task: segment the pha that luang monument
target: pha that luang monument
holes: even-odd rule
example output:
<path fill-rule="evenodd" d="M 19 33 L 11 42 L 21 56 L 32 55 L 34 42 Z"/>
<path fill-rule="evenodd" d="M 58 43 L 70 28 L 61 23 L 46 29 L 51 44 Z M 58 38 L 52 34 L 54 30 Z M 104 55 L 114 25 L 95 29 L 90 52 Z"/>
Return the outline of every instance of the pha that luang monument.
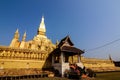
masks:
<path fill-rule="evenodd" d="M 47 58 L 50 52 L 51 53 L 55 48 L 55 46 L 50 39 L 47 38 L 46 34 L 46 30 L 44 21 L 44 17 L 43 16 L 40 24 L 40 25 L 38 29 L 37 34 L 32 40 L 28 41 L 26 41 L 26 31 L 23 36 L 22 41 L 19 41 L 19 34 L 20 36 L 18 29 L 16 31 L 12 40 L 10 44 L 11 45 L 7 47 L 3 46 L 0 47 L 0 60 L 1 64 L 0 65 L 0 69 L 19 68 L 17 69 L 22 68 L 43 68 L 43 66 L 45 67 L 49 67 L 49 65 L 46 66 L 44 63 Z"/>
<path fill-rule="evenodd" d="M 24 34 L 22 38 L 22 41 L 19 40 L 20 34 L 19 35 L 19 30 L 17 29 L 11 42 L 9 46 L 0 46 L 0 68 L 1 72 L 0 75 L 15 75 L 35 74 L 39 74 L 40 72 L 40 70 L 49 68 L 53 67 L 59 71 L 62 75 L 64 73 L 65 69 L 67 69 L 69 65 L 68 63 L 70 62 L 73 63 L 77 63 L 78 65 L 82 62 L 83 63 L 85 67 L 94 69 L 95 71 L 96 69 L 98 70 L 102 68 L 108 69 L 108 67 L 112 67 L 113 68 L 115 67 L 112 61 L 110 60 L 93 59 L 81 57 L 81 54 L 85 52 L 77 48 L 75 48 L 69 36 L 66 37 L 61 40 L 60 43 L 58 42 L 55 44 L 53 44 L 51 40 L 46 36 L 46 30 L 44 21 L 44 17 L 42 17 L 40 24 L 38 28 L 37 33 L 33 38 L 32 40 L 26 41 L 26 36 L 27 38 L 26 31 Z"/>

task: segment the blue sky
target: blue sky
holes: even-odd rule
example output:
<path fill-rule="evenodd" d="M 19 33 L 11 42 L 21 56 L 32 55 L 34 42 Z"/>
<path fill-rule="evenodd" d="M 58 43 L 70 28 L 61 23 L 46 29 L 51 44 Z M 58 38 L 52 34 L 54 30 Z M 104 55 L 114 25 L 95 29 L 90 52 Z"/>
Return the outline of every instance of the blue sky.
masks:
<path fill-rule="evenodd" d="M 27 41 L 32 39 L 37 33 L 37 30 L 39 26 L 41 19 L 42 15 L 44 15 L 47 32 L 46 34 L 48 38 L 50 38 L 54 44 L 58 39 L 59 41 L 63 38 L 67 35 L 68 35 L 72 38 L 71 39 L 76 47 L 86 51 L 84 54 L 85 57 L 100 58 L 108 59 L 109 53 L 113 59 L 114 60 L 120 60 L 120 40 L 117 41 L 111 44 L 98 49 L 93 48 L 96 48 L 111 42 L 115 40 L 120 39 L 120 0 L 0 0 L 0 45 L 9 45 L 12 39 L 17 28 L 19 29 L 20 37 L 20 41 L 22 37 L 22 36 L 26 30 L 27 36 Z M 93 49 L 95 50 L 89 50 Z"/>

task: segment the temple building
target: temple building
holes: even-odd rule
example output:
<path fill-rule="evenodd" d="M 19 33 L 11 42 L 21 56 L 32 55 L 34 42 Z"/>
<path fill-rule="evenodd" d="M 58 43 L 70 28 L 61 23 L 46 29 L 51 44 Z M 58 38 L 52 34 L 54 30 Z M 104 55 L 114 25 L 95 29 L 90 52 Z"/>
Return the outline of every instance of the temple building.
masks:
<path fill-rule="evenodd" d="M 44 21 L 44 17 L 43 16 L 37 32 L 37 35 L 35 36 L 34 37 L 32 40 L 28 41 L 26 41 L 26 31 L 23 36 L 22 41 L 19 41 L 19 33 L 18 29 L 17 29 L 11 42 L 10 45 L 11 49 L 13 46 L 14 48 L 29 49 L 35 49 L 36 50 L 49 51 L 47 50 L 52 51 L 53 48 L 54 50 L 55 46 L 51 41 L 51 40 L 47 38 L 46 34 L 46 30 Z"/>
<path fill-rule="evenodd" d="M 57 40 L 56 44 L 53 44 L 51 40 L 47 38 L 46 34 L 46 30 L 45 25 L 44 19 L 43 15 L 39 26 L 37 33 L 33 38 L 32 40 L 26 41 L 26 36 L 27 38 L 26 32 L 23 34 L 21 42 L 19 39 L 20 36 L 18 28 L 15 32 L 14 35 L 14 36 L 9 46 L 0 46 L 0 69 L 4 71 L 3 73 L 4 73 L 11 74 L 19 74 L 17 73 L 25 74 L 25 70 L 27 75 L 30 72 L 27 70 L 31 70 L 31 72 L 33 72 L 34 69 L 38 69 L 41 70 L 50 68 L 55 67 L 53 68 L 59 71 L 61 75 L 65 75 L 64 74 L 65 69 L 69 69 L 69 62 L 73 62 L 72 63 L 76 62 L 74 58 L 73 60 L 73 56 L 77 55 L 76 59 L 77 58 L 78 58 L 77 63 L 81 62 L 80 59 L 81 54 L 84 53 L 83 51 L 73 46 L 74 45 L 70 39 L 70 38 L 71 37 L 67 36 L 60 41 L 60 44 Z M 19 70 L 21 70 L 19 73 L 19 71 L 16 73 L 16 69 Z M 58 67 L 54 66 L 57 65 L 58 65 Z M 24 72 L 21 73 L 21 71 L 24 71 Z M 9 70 L 11 70 L 11 73 L 10 72 Z M 32 74 L 34 73 L 30 73 Z M 5 75 L 7 74 L 3 74 Z M 67 68 L 64 68 L 65 67 Z"/>
<path fill-rule="evenodd" d="M 57 46 L 57 47 L 52 53 L 52 65 L 54 68 L 54 69 L 58 70 L 62 77 L 63 76 L 64 76 L 65 71 L 70 69 L 70 64 L 76 64 L 82 68 L 84 67 L 82 64 L 80 58 L 82 53 L 83 55 L 84 51 L 79 49 L 75 47 L 69 36 L 65 36 L 67 37 L 63 38 Z"/>
<path fill-rule="evenodd" d="M 46 36 L 46 29 L 44 19 L 43 15 L 40 24 L 38 28 L 37 33 L 33 38 L 32 40 L 26 41 L 26 36 L 27 38 L 26 32 L 23 34 L 21 42 L 19 39 L 20 36 L 18 28 L 15 32 L 14 35 L 14 36 L 9 46 L 0 46 L 0 70 L 2 70 L 4 71 L 0 73 L 0 75 L 14 74 L 13 69 L 16 71 L 15 75 L 16 74 L 33 74 L 34 71 L 30 72 L 28 72 L 28 70 L 33 69 L 38 69 L 40 70 L 49 68 L 53 67 L 59 71 L 63 76 L 65 69 L 69 69 L 69 63 L 76 63 L 79 65 L 81 65 L 81 61 L 86 67 L 90 68 L 94 69 L 94 68 L 98 70 L 102 67 L 102 69 L 104 68 L 108 69 L 108 67 L 112 67 L 112 70 L 115 67 L 112 61 L 110 60 L 109 60 L 91 59 L 83 57 L 80 55 L 84 53 L 84 51 L 77 48 L 74 45 L 70 38 L 70 36 L 67 36 L 64 38 L 60 40 L 62 41 L 58 42 L 57 40 L 56 44 L 53 44 L 51 40 Z M 17 70 L 23 71 L 24 72 L 18 72 Z M 27 73 L 25 72 L 26 68 L 27 69 Z M 35 74 L 38 73 L 40 72 L 35 72 Z M 22 70 L 20 69 L 25 69 L 24 71 Z M 11 69 L 13 70 L 11 71 L 8 70 L 12 70 Z"/>
<path fill-rule="evenodd" d="M 24 34 L 22 38 L 22 41 L 19 40 L 20 34 L 19 35 L 19 30 L 17 29 L 11 42 L 9 46 L 5 47 L 7 46 L 0 46 L 0 69 L 13 68 L 42 68 L 49 67 L 49 65 L 46 66 L 44 63 L 45 63 L 45 61 L 50 53 L 56 48 L 55 44 L 53 44 L 51 40 L 47 38 L 46 34 L 46 30 L 44 21 L 44 17 L 42 15 L 42 17 L 39 27 L 37 31 L 37 33 L 33 38 L 32 40 L 28 41 L 26 41 L 26 31 Z"/>

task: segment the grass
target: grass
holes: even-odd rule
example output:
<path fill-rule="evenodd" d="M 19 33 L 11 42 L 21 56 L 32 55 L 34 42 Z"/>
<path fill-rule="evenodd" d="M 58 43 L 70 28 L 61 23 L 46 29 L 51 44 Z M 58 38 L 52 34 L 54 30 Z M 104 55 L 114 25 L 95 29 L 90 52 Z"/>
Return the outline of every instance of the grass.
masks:
<path fill-rule="evenodd" d="M 96 80 L 120 80 L 120 72 L 107 72 L 103 73 L 97 73 L 97 75 Z"/>
<path fill-rule="evenodd" d="M 96 73 L 97 76 L 94 78 L 88 79 L 91 80 L 120 80 L 120 71 L 118 72 L 106 72 L 102 73 L 104 72 L 100 73 Z M 20 79 L 23 80 L 70 80 L 66 78 L 57 77 L 51 78 L 46 77 L 44 78 L 38 78 L 24 79 Z M 85 79 L 84 78 L 84 80 L 85 80 Z"/>
<path fill-rule="evenodd" d="M 69 80 L 66 78 L 55 77 L 53 78 L 45 78 L 33 79 L 27 79 L 28 80 Z M 26 79 L 22 79 L 22 80 L 26 80 Z"/>
<path fill-rule="evenodd" d="M 106 72 L 102 73 L 95 73 L 97 74 L 96 78 L 90 79 L 91 80 L 120 80 L 120 72 Z M 35 80 L 68 80 L 70 79 L 62 78 L 54 77 L 56 78 L 48 78 L 34 79 Z M 33 79 L 32 78 L 32 80 L 33 80 Z"/>

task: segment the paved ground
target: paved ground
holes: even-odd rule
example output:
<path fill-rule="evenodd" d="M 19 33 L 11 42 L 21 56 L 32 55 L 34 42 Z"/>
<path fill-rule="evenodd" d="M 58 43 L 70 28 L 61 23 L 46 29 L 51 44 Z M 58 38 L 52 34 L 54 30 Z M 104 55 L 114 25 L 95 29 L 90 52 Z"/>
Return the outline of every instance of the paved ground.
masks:
<path fill-rule="evenodd" d="M 71 79 L 58 77 L 53 77 L 55 78 L 40 78 L 34 79 L 36 78 L 32 79 L 28 79 L 29 80 L 79 80 L 77 79 Z M 83 80 L 98 80 L 95 78 L 90 78 L 88 79 L 80 79 Z M 26 80 L 26 79 L 22 79 L 22 80 Z"/>

